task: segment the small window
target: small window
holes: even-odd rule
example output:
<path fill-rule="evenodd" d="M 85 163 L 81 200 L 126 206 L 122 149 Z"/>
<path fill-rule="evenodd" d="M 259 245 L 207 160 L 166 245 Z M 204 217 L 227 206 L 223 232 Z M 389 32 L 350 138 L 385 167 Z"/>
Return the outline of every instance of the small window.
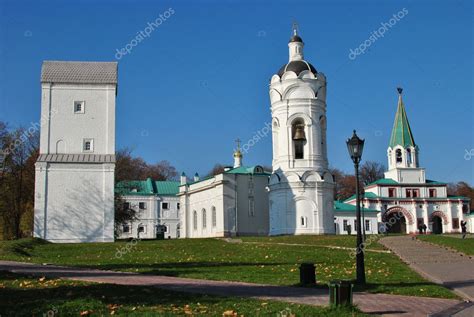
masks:
<path fill-rule="evenodd" d="M 407 198 L 411 198 L 412 196 L 412 190 L 410 189 L 406 189 L 406 196 Z"/>
<path fill-rule="evenodd" d="M 459 218 L 452 218 L 452 223 L 453 229 L 459 229 Z"/>
<path fill-rule="evenodd" d="M 469 205 L 465 204 L 464 204 L 462 208 L 464 214 L 465 213 L 469 213 Z"/>
<path fill-rule="evenodd" d="M 145 226 L 141 225 L 138 227 L 138 233 L 145 233 L 146 229 L 145 231 Z"/>
<path fill-rule="evenodd" d="M 146 203 L 144 202 L 139 202 L 139 209 L 141 210 L 145 210 L 146 208 Z"/>
<path fill-rule="evenodd" d="M 429 197 L 432 198 L 437 197 L 436 189 L 429 189 Z"/>
<path fill-rule="evenodd" d="M 396 189 L 394 188 L 389 188 L 388 191 L 388 196 L 391 197 L 395 197 Z"/>
<path fill-rule="evenodd" d="M 129 233 L 130 232 L 130 228 L 129 225 L 123 225 L 123 231 L 122 229 L 123 233 Z"/>
<path fill-rule="evenodd" d="M 300 219 L 300 223 L 302 227 L 306 227 L 307 225 L 307 221 L 306 217 L 301 217 Z"/>
<path fill-rule="evenodd" d="M 249 216 L 254 217 L 255 215 L 255 211 L 254 209 L 255 205 L 254 200 L 255 199 L 251 198 L 249 200 Z"/>
<path fill-rule="evenodd" d="M 130 203 L 129 202 L 125 202 L 124 204 L 124 208 L 125 210 L 129 210 L 130 208 Z"/>
<path fill-rule="evenodd" d="M 370 220 L 365 220 L 365 229 L 366 231 L 370 231 L 371 229 L 370 224 Z"/>
<path fill-rule="evenodd" d="M 83 142 L 83 152 L 93 152 L 93 139 L 84 139 Z"/>
<path fill-rule="evenodd" d="M 168 210 L 169 208 L 169 203 L 167 202 L 163 202 L 162 205 L 162 209 L 164 210 Z"/>
<path fill-rule="evenodd" d="M 216 214 L 216 208 L 214 207 L 212 207 L 212 227 L 216 227 L 217 220 L 216 217 L 217 219 Z"/>
<path fill-rule="evenodd" d="M 181 209 L 180 208 L 180 203 L 177 203 L 177 210 Z"/>
<path fill-rule="evenodd" d="M 343 229 L 344 231 L 348 231 L 348 221 L 347 220 L 343 220 Z"/>
<path fill-rule="evenodd" d="M 77 114 L 81 114 L 85 113 L 85 102 L 83 101 L 75 101 L 74 104 L 74 113 Z"/>
<path fill-rule="evenodd" d="M 358 229 L 357 224 L 358 226 L 357 220 L 354 220 L 354 230 L 357 231 Z"/>
<path fill-rule="evenodd" d="M 205 209 L 203 209 L 202 212 L 202 227 L 205 228 L 207 227 L 207 214 Z"/>
<path fill-rule="evenodd" d="M 197 230 L 198 225 L 197 212 L 195 211 L 193 211 L 193 229 L 196 230 Z"/>

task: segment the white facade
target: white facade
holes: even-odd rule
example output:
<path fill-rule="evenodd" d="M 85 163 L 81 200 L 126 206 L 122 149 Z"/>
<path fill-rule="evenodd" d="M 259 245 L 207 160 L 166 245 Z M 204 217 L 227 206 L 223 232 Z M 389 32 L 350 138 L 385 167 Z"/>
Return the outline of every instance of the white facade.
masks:
<path fill-rule="evenodd" d="M 179 215 L 180 203 L 177 195 L 178 191 L 179 182 L 171 181 L 154 181 L 149 178 L 144 181 L 136 181 L 120 182 L 117 186 L 117 194 L 120 194 L 122 199 L 127 203 L 129 208 L 135 211 L 136 219 L 121 225 L 118 229 L 118 239 L 134 238 L 145 239 L 156 239 L 160 233 L 163 233 L 165 239 L 170 239 L 179 238 L 180 234 Z"/>
<path fill-rule="evenodd" d="M 402 89 L 398 88 L 399 96 L 397 112 L 390 142 L 387 152 L 389 169 L 385 174 L 385 178 L 377 181 L 365 187 L 365 194 L 362 202 L 367 208 L 380 210 L 378 218 L 381 229 L 396 233 L 412 233 L 419 232 L 420 226 L 426 225 L 428 233 L 455 233 L 461 230 L 460 224 L 469 214 L 469 198 L 448 196 L 447 191 L 447 184 L 426 179 L 424 169 L 419 167 L 419 151 L 412 134 L 402 99 Z M 355 205 L 356 199 L 352 197 L 345 202 Z"/>
<path fill-rule="evenodd" d="M 302 39 L 295 33 L 289 43 L 289 62 L 280 69 L 279 73 L 271 77 L 270 94 L 272 119 L 273 153 L 273 173 L 269 182 L 270 235 L 293 234 L 335 234 L 334 225 L 333 195 L 334 185 L 333 177 L 328 170 L 326 135 L 326 79 L 324 74 L 317 72 L 312 65 L 304 60 Z"/>
<path fill-rule="evenodd" d="M 240 167 L 229 169 L 225 172 L 203 180 L 196 180 L 189 184 L 183 176 L 179 194 L 181 208 L 180 221 L 181 228 L 180 237 L 187 238 L 224 237 L 232 236 L 268 235 L 268 194 L 266 188 L 269 176 L 260 166 L 248 167 Z"/>
<path fill-rule="evenodd" d="M 357 224 L 355 214 L 354 212 L 338 212 L 335 221 L 335 228 L 336 234 L 341 235 L 349 235 L 349 225 L 350 227 L 350 235 L 356 235 L 357 233 L 356 228 Z M 363 220 L 365 233 L 366 235 L 373 234 L 378 234 L 378 220 L 377 213 L 366 213 Z"/>
<path fill-rule="evenodd" d="M 54 242 L 108 242 L 114 240 L 114 180 L 115 158 L 115 103 L 117 79 L 117 63 L 61 62 L 44 62 L 42 70 L 41 124 L 40 141 L 40 155 L 36 164 L 34 236 Z"/>

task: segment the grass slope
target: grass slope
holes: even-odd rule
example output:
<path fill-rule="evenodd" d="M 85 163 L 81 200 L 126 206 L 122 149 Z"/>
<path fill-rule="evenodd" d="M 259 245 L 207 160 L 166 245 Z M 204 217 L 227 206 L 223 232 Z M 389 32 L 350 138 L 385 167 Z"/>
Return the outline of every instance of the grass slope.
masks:
<path fill-rule="evenodd" d="M 34 278 L 0 271 L 0 316 L 102 316 L 111 314 L 121 316 L 165 316 L 176 315 L 183 316 L 187 315 L 198 316 L 222 316 L 226 312 L 228 316 L 275 316 L 284 314 L 298 316 L 367 316 L 352 308 L 343 308 L 317 307 L 271 301 L 190 294 L 168 291 L 150 287 L 126 286 L 78 282 L 56 279 Z"/>
<path fill-rule="evenodd" d="M 474 238 L 461 239 L 459 234 L 454 236 L 443 235 L 418 235 L 418 239 L 432 243 L 451 248 L 468 255 L 474 255 Z"/>
<path fill-rule="evenodd" d="M 324 287 L 331 279 L 355 279 L 355 261 L 349 250 L 337 250 L 318 246 L 319 237 L 311 237 L 304 246 L 268 244 L 268 238 L 253 238 L 252 242 L 262 241 L 262 244 L 248 243 L 231 243 L 215 239 L 189 239 L 154 241 L 139 241 L 135 244 L 125 242 L 78 244 L 52 244 L 30 239 L 17 241 L 0 242 L 0 259 L 40 263 L 48 263 L 151 274 L 204 279 L 238 281 L 279 285 L 297 285 L 299 281 L 299 264 L 303 262 L 315 262 L 318 285 Z M 366 252 L 366 263 L 367 287 L 356 289 L 370 292 L 446 298 L 457 298 L 454 294 L 446 288 L 430 283 L 413 271 L 393 254 Z M 325 240 L 324 244 L 333 245 L 348 245 L 347 241 L 338 236 L 319 238 Z M 301 241 L 301 237 L 284 237 L 288 241 Z"/>

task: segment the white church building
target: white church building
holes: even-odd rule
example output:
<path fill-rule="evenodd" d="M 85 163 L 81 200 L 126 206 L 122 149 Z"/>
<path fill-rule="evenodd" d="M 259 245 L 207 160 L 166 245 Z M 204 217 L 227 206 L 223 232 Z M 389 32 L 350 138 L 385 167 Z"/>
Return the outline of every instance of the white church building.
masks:
<path fill-rule="evenodd" d="M 42 66 L 41 77 L 41 117 L 46 119 L 42 122 L 40 134 L 40 154 L 36 162 L 35 177 L 34 236 L 54 242 L 107 242 L 114 241 L 114 180 L 115 158 L 115 100 L 117 92 L 117 62 L 69 62 L 45 61 Z"/>
<path fill-rule="evenodd" d="M 468 218 L 470 211 L 469 207 L 470 199 L 466 197 L 454 196 L 447 196 L 447 183 L 430 180 L 426 178 L 425 169 L 420 166 L 418 145 L 415 143 L 402 98 L 402 89 L 398 87 L 398 105 L 387 154 L 388 160 L 388 171 L 384 173 L 386 177 L 364 187 L 365 192 L 362 201 L 366 208 L 379 210 L 378 219 L 380 230 L 395 233 L 414 233 L 419 231 L 420 226 L 427 225 L 427 233 L 449 233 L 460 232 L 460 221 L 472 219 Z M 344 202 L 355 205 L 355 195 Z"/>

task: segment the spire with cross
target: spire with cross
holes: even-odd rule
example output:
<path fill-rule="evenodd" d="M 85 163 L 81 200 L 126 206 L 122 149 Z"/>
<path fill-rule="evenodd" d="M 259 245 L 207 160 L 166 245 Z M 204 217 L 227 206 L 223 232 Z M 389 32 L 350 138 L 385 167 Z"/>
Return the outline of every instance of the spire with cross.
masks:
<path fill-rule="evenodd" d="M 298 23 L 296 21 L 295 19 L 292 25 L 293 34 L 295 37 L 298 33 Z"/>

